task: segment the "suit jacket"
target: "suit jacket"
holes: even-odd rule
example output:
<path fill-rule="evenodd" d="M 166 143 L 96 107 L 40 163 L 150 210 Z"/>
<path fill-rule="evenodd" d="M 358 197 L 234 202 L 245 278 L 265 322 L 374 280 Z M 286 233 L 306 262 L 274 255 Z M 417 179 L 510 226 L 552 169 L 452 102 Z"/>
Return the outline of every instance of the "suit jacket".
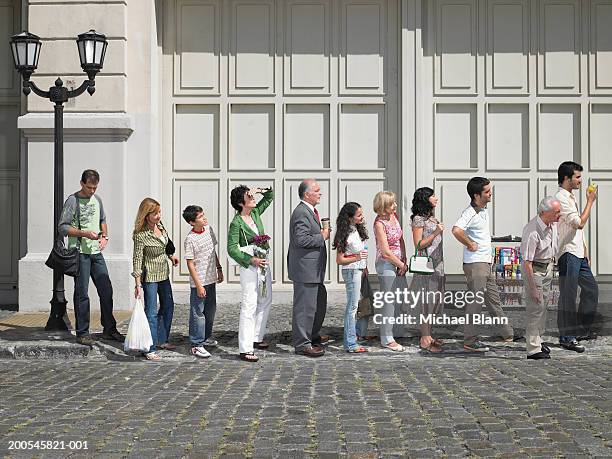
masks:
<path fill-rule="evenodd" d="M 321 234 L 321 227 L 314 214 L 306 204 L 300 202 L 291 215 L 289 232 L 290 236 L 290 240 L 287 258 L 288 274 L 289 279 L 295 282 L 306 283 L 323 283 L 324 281 L 327 259 L 327 251 L 325 240 Z"/>
<path fill-rule="evenodd" d="M 249 268 L 251 256 L 241 251 L 238 247 L 243 247 L 249 244 L 252 239 L 256 234 L 243 220 L 239 213 L 237 213 L 230 224 L 229 230 L 227 247 L 228 255 L 245 268 Z M 263 194 L 263 198 L 259 201 L 257 205 L 251 212 L 251 216 L 258 229 L 259 236 L 265 234 L 261 217 L 261 215 L 273 201 L 274 195 L 273 190 L 269 190 Z"/>

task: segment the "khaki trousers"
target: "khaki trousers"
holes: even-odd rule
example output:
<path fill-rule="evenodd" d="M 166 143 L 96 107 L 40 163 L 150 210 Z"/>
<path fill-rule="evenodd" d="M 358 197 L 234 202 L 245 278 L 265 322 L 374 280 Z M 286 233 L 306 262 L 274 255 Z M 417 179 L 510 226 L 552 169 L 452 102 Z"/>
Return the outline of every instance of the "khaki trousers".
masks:
<path fill-rule="evenodd" d="M 463 269 L 466 277 L 468 290 L 475 293 L 483 291 L 484 295 L 478 295 L 473 302 L 466 304 L 466 310 L 467 322 L 464 328 L 464 342 L 472 342 L 477 339 L 473 317 L 477 314 L 482 314 L 482 310 L 483 302 L 478 299 L 484 296 L 484 305 L 491 316 L 497 318 L 506 317 L 503 311 L 498 288 L 494 277 L 491 273 L 491 263 L 476 262 L 474 263 L 463 263 Z M 500 325 L 501 329 L 500 335 L 504 338 L 512 337 L 514 334 L 513 328 L 508 323 L 504 325 Z"/>
<path fill-rule="evenodd" d="M 530 355 L 541 352 L 542 339 L 541 338 L 545 331 L 547 306 L 550 294 L 553 276 L 553 263 L 551 262 L 546 267 L 533 265 L 534 281 L 540 300 L 536 302 L 531 296 L 528 282 L 525 274 L 523 298 L 526 309 L 526 331 L 525 333 L 527 354 Z"/>

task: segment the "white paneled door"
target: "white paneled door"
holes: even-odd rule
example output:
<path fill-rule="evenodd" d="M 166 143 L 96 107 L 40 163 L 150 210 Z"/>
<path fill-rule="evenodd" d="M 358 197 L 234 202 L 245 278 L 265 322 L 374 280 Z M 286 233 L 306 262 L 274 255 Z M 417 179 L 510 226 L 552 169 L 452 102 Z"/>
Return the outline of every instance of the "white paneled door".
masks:
<path fill-rule="evenodd" d="M 470 177 L 478 175 L 490 178 L 494 186 L 491 229 L 493 235 L 519 235 L 526 222 L 534 216 L 540 199 L 557 191 L 556 171 L 561 161 L 572 160 L 583 164 L 585 182 L 590 179 L 599 183 L 599 196 L 587 232 L 594 269 L 600 276 L 612 275 L 609 213 L 612 183 L 612 0 L 437 0 L 416 2 L 405 0 L 402 7 L 422 12 L 422 49 L 414 48 L 421 78 L 417 91 L 417 135 L 422 146 L 416 155 L 416 186 L 433 186 L 441 199 L 439 212 L 447 229 L 444 244 L 446 271 L 451 274 L 461 273 L 461 249 L 449 231 L 463 208 L 469 204 L 465 185 Z M 402 56 L 407 57 L 411 54 L 408 48 Z M 578 201 L 584 201 L 584 188 Z"/>
<path fill-rule="evenodd" d="M 164 2 L 163 121 L 163 207 L 172 211 L 174 237 L 181 242 L 190 228 L 181 218 L 181 211 L 187 204 L 197 204 L 203 207 L 218 236 L 222 262 L 228 273 L 229 289 L 238 287 L 237 272 L 226 263 L 227 228 L 234 214 L 229 202 L 229 193 L 235 185 L 272 186 L 276 193 L 274 205 L 264 214 L 264 224 L 273 241 L 273 277 L 278 289 L 288 282 L 285 264 L 290 213 L 298 202 L 297 188 L 302 178 L 313 177 L 319 180 L 323 193 L 320 212 L 334 221 L 340 208 L 346 201 L 353 200 L 363 204 L 370 230 L 373 219 L 372 201 L 376 192 L 385 189 L 401 192 L 400 177 L 398 79 L 399 1 L 390 0 L 174 0 Z M 335 262 L 329 261 L 328 280 L 332 285 L 341 281 Z M 172 277 L 175 282 L 187 282 L 188 271 L 184 262 Z"/>

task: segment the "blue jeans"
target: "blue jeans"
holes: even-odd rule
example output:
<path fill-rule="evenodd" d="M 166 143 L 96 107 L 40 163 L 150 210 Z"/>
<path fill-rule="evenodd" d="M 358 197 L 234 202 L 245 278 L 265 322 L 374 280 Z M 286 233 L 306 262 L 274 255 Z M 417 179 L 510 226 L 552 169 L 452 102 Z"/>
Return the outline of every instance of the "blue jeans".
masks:
<path fill-rule="evenodd" d="M 380 320 L 380 336 L 381 344 L 385 346 L 395 341 L 393 334 L 393 325 L 389 320 L 395 317 L 395 313 L 396 305 L 395 301 L 389 302 L 385 301 L 381 311 L 375 312 L 375 318 L 378 313 Z M 376 271 L 379 278 L 380 292 L 393 292 L 397 286 L 396 279 L 397 281 L 396 267 L 388 261 L 384 260 L 380 260 L 376 262 Z"/>
<path fill-rule="evenodd" d="M 586 258 L 579 258 L 570 253 L 564 253 L 559 259 L 558 263 L 559 271 L 559 281 L 560 293 L 558 307 L 558 317 L 559 339 L 561 343 L 573 341 L 579 334 L 590 332 L 596 314 L 598 301 L 598 287 Z M 576 307 L 577 289 L 579 285 L 581 289 L 579 307 Z"/>
<path fill-rule="evenodd" d="M 203 298 L 198 297 L 196 288 L 191 288 L 190 301 L 189 335 L 191 346 L 202 346 L 205 340 L 211 337 L 214 319 L 216 311 L 216 283 L 203 286 L 207 295 Z"/>
<path fill-rule="evenodd" d="M 75 278 L 75 285 L 73 299 L 75 312 L 76 326 L 76 336 L 82 336 L 89 333 L 90 317 L 90 302 L 88 294 L 89 282 L 91 276 L 97 291 L 100 300 L 101 316 L 101 323 L 103 327 L 103 332 L 109 334 L 116 331 L 116 322 L 113 316 L 113 291 L 106 264 L 102 253 L 88 255 L 80 253 L 80 269 L 79 276 Z"/>
<path fill-rule="evenodd" d="M 350 350 L 357 347 L 356 327 L 356 314 L 360 297 L 361 283 L 362 275 L 363 271 L 360 269 L 342 269 L 342 276 L 345 283 L 347 299 L 347 303 L 345 311 L 344 324 L 343 342 L 345 350 Z"/>
<path fill-rule="evenodd" d="M 164 344 L 168 342 L 173 315 L 174 305 L 171 285 L 169 279 L 158 282 L 143 282 L 144 300 L 145 311 L 150 327 L 153 343 L 149 352 L 155 351 L 158 344 Z M 158 294 L 160 306 L 158 311 L 157 307 L 157 298 Z"/>

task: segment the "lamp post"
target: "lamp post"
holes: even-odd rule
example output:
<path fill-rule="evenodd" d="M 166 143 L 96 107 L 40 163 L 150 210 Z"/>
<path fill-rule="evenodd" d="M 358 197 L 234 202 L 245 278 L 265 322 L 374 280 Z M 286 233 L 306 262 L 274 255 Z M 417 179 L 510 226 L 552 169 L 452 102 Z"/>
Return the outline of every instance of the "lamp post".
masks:
<path fill-rule="evenodd" d="M 45 91 L 38 88 L 30 78 L 37 68 L 42 44 L 38 36 L 25 31 L 11 37 L 10 44 L 16 70 L 21 74 L 23 81 L 22 88 L 25 95 L 29 95 L 32 91 L 39 96 L 48 99 L 55 104 L 54 109 L 54 241 L 58 236 L 58 225 L 63 206 L 64 195 L 63 186 L 63 105 L 68 99 L 77 97 L 87 91 L 91 96 L 95 91 L 95 76 L 102 69 L 107 46 L 106 36 L 92 30 L 79 35 L 76 41 L 81 65 L 88 77 L 77 89 L 69 90 L 63 86 L 63 81 L 57 77 L 54 86 Z M 53 292 L 51 302 L 51 311 L 45 330 L 68 330 L 66 319 L 66 304 L 63 273 L 54 269 L 53 278 Z"/>

